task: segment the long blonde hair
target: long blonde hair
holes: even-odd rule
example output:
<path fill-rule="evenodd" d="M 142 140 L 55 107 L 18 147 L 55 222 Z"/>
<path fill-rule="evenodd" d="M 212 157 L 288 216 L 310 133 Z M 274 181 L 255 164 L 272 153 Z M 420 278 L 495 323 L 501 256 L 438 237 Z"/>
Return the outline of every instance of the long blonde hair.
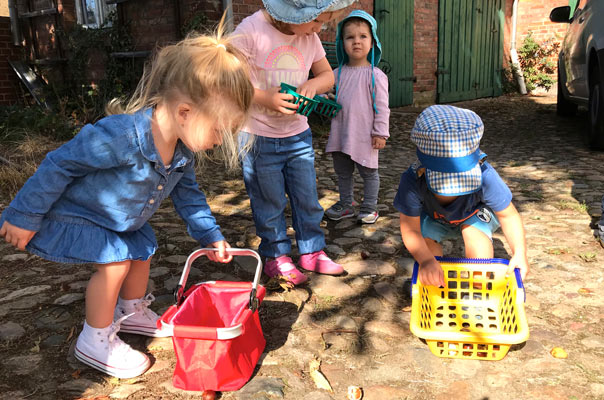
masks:
<path fill-rule="evenodd" d="M 114 99 L 105 107 L 108 115 L 122 113 L 132 114 L 144 109 L 154 107 L 161 102 L 169 102 L 183 96 L 189 99 L 196 108 L 203 109 L 214 106 L 207 100 L 224 98 L 228 99 L 240 109 L 244 118 L 238 126 L 222 132 L 222 144 L 219 149 L 228 166 L 232 167 L 238 164 L 238 151 L 237 134 L 247 115 L 253 100 L 254 89 L 249 76 L 249 70 L 246 58 L 233 44 L 233 38 L 224 34 L 224 15 L 214 34 L 210 35 L 191 34 L 176 44 L 165 46 L 157 51 L 152 61 L 146 65 L 143 75 L 133 95 L 125 105 L 118 99 Z M 221 120 L 221 115 L 213 114 L 217 120 Z M 246 150 L 249 144 L 243 146 Z"/>

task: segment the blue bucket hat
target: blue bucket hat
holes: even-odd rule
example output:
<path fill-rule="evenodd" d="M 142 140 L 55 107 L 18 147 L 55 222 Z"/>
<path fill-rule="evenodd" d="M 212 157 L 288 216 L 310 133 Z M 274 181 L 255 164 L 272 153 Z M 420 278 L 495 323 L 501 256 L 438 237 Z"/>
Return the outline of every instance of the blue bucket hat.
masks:
<path fill-rule="evenodd" d="M 367 59 L 370 63 L 372 68 L 372 93 L 373 107 L 377 115 L 378 112 L 375 102 L 375 77 L 373 73 L 373 68 L 380 62 L 382 51 L 380 42 L 377 33 L 377 22 L 371 15 L 364 11 L 360 10 L 354 10 L 338 24 L 336 36 L 336 54 L 339 66 L 338 77 L 336 84 L 336 100 L 337 102 L 338 89 L 340 78 L 341 66 L 349 62 L 349 58 L 344 49 L 343 36 L 343 29 L 346 21 L 352 18 L 359 18 L 365 20 L 370 25 L 373 42 L 372 48 L 367 55 Z"/>
<path fill-rule="evenodd" d="M 371 15 L 364 11 L 360 10 L 354 10 L 338 24 L 336 36 L 336 54 L 339 66 L 347 63 L 349 60 L 344 48 L 343 39 L 343 28 L 346 21 L 352 18 L 360 18 L 366 20 L 370 26 L 373 39 L 373 46 L 367 56 L 368 61 L 374 66 L 378 65 L 380 61 L 382 51 L 380 42 L 377 33 L 377 22 Z"/>
<path fill-rule="evenodd" d="M 357 0 L 262 0 L 266 11 L 275 19 L 284 23 L 297 24 L 303 24 L 314 20 L 322 13 L 327 12 L 331 12 L 339 10 L 349 6 Z"/>
<path fill-rule="evenodd" d="M 429 189 L 434 193 L 445 196 L 457 196 L 477 192 L 482 186 L 482 174 L 480 161 L 485 155 L 479 150 L 479 143 L 484 131 L 484 126 L 480 117 L 474 111 L 447 105 L 435 105 L 427 108 L 419 115 L 411 132 L 410 139 L 417 147 L 416 153 L 422 167 L 425 167 L 426 181 Z"/>

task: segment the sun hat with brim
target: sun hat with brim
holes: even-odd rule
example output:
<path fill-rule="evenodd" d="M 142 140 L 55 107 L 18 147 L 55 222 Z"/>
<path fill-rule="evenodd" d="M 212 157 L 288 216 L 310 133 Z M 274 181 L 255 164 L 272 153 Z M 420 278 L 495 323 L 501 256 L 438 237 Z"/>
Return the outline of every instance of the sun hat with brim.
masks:
<path fill-rule="evenodd" d="M 339 66 L 349 63 L 349 58 L 344 49 L 343 36 L 343 28 L 347 21 L 352 18 L 363 19 L 369 24 L 373 40 L 372 47 L 367 56 L 367 60 L 374 66 L 378 65 L 381 59 L 381 52 L 382 54 L 381 44 L 377 34 L 377 21 L 369 14 L 362 10 L 354 10 L 341 21 L 338 24 L 336 35 L 336 54 Z"/>
<path fill-rule="evenodd" d="M 343 65 L 349 63 L 349 58 L 345 51 L 343 40 L 343 31 L 345 23 L 352 18 L 361 19 L 365 20 L 370 26 L 372 37 L 372 47 L 367 55 L 367 59 L 371 65 L 372 79 L 372 100 L 373 108 L 376 114 L 379 114 L 375 99 L 376 92 L 375 83 L 374 67 L 378 65 L 381 59 L 381 44 L 377 34 L 377 22 L 371 15 L 364 11 L 360 10 L 354 10 L 338 24 L 336 35 L 336 54 L 339 66 L 337 79 L 336 82 L 336 102 L 338 97 L 338 92 L 341 74 Z"/>
<path fill-rule="evenodd" d="M 285 23 L 296 24 L 303 24 L 314 20 L 322 13 L 336 11 L 347 7 L 357 0 L 262 0 L 266 10 L 274 19 Z"/>
<path fill-rule="evenodd" d="M 426 181 L 429 189 L 434 193 L 445 196 L 457 196 L 477 192 L 482 186 L 482 173 L 479 160 L 485 155 L 479 150 L 479 143 L 484 131 L 484 125 L 479 116 L 471 110 L 445 105 L 435 105 L 427 108 L 418 116 L 410 136 L 411 140 L 417 147 L 416 151 L 421 167 L 425 168 Z"/>

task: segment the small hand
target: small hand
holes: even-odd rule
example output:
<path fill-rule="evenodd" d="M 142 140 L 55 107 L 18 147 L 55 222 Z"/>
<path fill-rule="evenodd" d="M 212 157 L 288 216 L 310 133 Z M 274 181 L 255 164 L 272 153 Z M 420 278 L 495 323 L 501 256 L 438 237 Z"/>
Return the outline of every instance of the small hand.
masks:
<path fill-rule="evenodd" d="M 36 232 L 20 228 L 9 223 L 5 221 L 0 230 L 0 236 L 4 237 L 6 242 L 11 244 L 20 250 L 24 250 L 26 246 L 35 234 Z"/>
<path fill-rule="evenodd" d="M 420 265 L 419 270 L 419 279 L 423 285 L 430 285 L 438 287 L 445 287 L 444 277 L 444 273 L 441 266 L 437 260 L 434 258 Z"/>
<path fill-rule="evenodd" d="M 216 262 L 227 263 L 232 261 L 232 255 L 227 252 L 226 249 L 231 247 L 228 242 L 223 240 L 211 243 L 209 247 L 213 247 L 219 250 L 216 252 L 209 252 L 206 256 L 211 260 Z"/>
<path fill-rule="evenodd" d="M 514 254 L 510 260 L 509 266 L 507 272 L 508 275 L 514 273 L 514 269 L 516 268 L 520 269 L 521 276 L 523 281 L 527 275 L 529 270 L 529 266 L 528 261 L 526 254 Z"/>
<path fill-rule="evenodd" d="M 297 92 L 301 95 L 312 99 L 316 95 L 318 91 L 313 79 L 307 81 L 301 85 L 297 88 Z"/>
<path fill-rule="evenodd" d="M 284 114 L 295 114 L 298 107 L 298 105 L 289 102 L 294 99 L 294 96 L 290 94 L 280 92 L 280 87 L 274 87 L 267 90 L 269 94 L 269 108 Z"/>
<path fill-rule="evenodd" d="M 377 136 L 373 136 L 372 139 L 372 145 L 373 149 L 382 149 L 384 148 L 386 143 L 386 139 L 382 137 Z"/>

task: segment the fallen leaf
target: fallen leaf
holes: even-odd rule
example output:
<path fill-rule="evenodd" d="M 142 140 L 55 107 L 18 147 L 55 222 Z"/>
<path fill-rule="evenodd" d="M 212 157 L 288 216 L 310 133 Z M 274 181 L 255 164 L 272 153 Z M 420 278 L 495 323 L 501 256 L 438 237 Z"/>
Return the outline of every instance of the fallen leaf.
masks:
<path fill-rule="evenodd" d="M 109 396 L 103 395 L 99 396 L 83 398 L 78 398 L 74 400 L 110 400 Z"/>
<path fill-rule="evenodd" d="M 202 392 L 202 400 L 214 400 L 215 398 L 215 392 L 211 390 L 207 390 Z"/>
<path fill-rule="evenodd" d="M 41 339 L 40 336 L 38 340 L 34 342 L 35 344 L 30 350 L 31 352 L 38 353 L 40 352 L 40 347 Z"/>
<path fill-rule="evenodd" d="M 69 342 L 70 340 L 74 335 L 76 331 L 76 327 L 74 326 L 73 325 L 68 336 L 65 341 L 65 342 Z"/>
<path fill-rule="evenodd" d="M 560 347 L 554 347 L 550 352 L 551 354 L 554 358 L 565 359 L 569 356 L 568 355 L 564 349 Z"/>
<path fill-rule="evenodd" d="M 309 364 L 310 375 L 314 382 L 317 388 L 326 390 L 333 394 L 333 389 L 325 376 L 319 371 L 321 361 L 317 359 L 312 359 Z"/>
<path fill-rule="evenodd" d="M 347 400 L 361 400 L 363 396 L 363 392 L 361 387 L 356 386 L 349 386 L 348 389 L 347 396 Z"/>
<path fill-rule="evenodd" d="M 120 384 L 120 379 L 116 377 L 110 377 L 112 378 L 108 378 L 107 380 L 110 384 L 115 386 Z"/>
<path fill-rule="evenodd" d="M 264 286 L 266 289 L 272 291 L 279 290 L 280 288 L 285 290 L 286 291 L 290 291 L 295 286 L 283 276 L 279 275 L 280 276 L 273 277 L 269 279 L 269 280 Z"/>

